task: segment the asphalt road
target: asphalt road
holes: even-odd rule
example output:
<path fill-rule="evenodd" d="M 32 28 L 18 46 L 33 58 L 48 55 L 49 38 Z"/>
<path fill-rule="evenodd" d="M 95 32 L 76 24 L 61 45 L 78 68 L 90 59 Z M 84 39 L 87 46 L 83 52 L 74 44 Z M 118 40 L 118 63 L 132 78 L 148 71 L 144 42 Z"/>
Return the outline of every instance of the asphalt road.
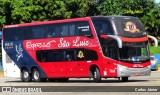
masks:
<path fill-rule="evenodd" d="M 0 90 L 2 91 L 2 87 L 12 87 L 12 92 L 0 92 L 0 95 L 42 95 L 64 95 L 68 94 L 66 95 L 160 95 L 160 71 L 152 71 L 152 72 L 151 76 L 144 76 L 134 77 L 130 77 L 128 82 L 121 82 L 120 80 L 112 78 L 106 79 L 102 79 L 102 82 L 98 83 L 94 83 L 91 78 L 91 80 L 87 78 L 85 80 L 84 78 L 78 79 L 72 78 L 67 82 L 37 82 L 39 83 L 31 82 L 26 82 L 28 83 L 23 82 L 19 79 L 4 77 L 0 77 L 0 86 L 1 86 Z M 148 88 L 151 88 L 152 92 L 148 92 Z M 37 88 L 37 90 L 33 89 L 35 90 L 29 88 Z M 46 91 L 50 91 L 48 92 L 44 92 L 44 90 Z M 26 91 L 32 91 L 30 92 L 24 92 Z M 15 89 L 13 91 L 13 88 L 17 88 Z M 20 89 L 20 88 L 24 88 L 25 89 Z M 129 92 L 125 92 L 125 90 L 127 91 Z M 113 92 L 109 92 L 112 91 L 113 89 Z M 159 87 L 154 87 L 157 86 Z"/>

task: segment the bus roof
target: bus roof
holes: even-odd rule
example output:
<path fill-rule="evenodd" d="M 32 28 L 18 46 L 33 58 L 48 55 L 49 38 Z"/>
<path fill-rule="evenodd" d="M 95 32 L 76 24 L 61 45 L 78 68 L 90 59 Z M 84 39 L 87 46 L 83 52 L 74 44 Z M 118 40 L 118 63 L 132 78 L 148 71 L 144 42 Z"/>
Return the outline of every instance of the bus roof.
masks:
<path fill-rule="evenodd" d="M 137 17 L 131 16 L 91 16 L 91 18 L 103 18 L 114 19 L 118 19 L 122 18 L 125 19 L 132 18 L 139 19 Z"/>
<path fill-rule="evenodd" d="M 8 28 L 19 27 L 28 26 L 41 25 L 46 24 L 59 23 L 70 22 L 74 21 L 78 21 L 83 20 L 84 21 L 89 20 L 89 17 L 85 17 L 83 18 L 79 18 L 65 19 L 59 20 L 45 21 L 37 21 L 29 23 L 17 24 L 10 25 L 6 25 L 2 28 Z"/>
<path fill-rule="evenodd" d="M 89 17 L 78 18 L 66 19 L 59 20 L 45 21 L 37 21 L 29 23 L 17 24 L 10 25 L 6 25 L 2 28 L 6 28 L 19 27 L 28 26 L 41 25 L 46 24 L 59 23 L 70 22 L 74 21 L 78 21 L 83 20 L 83 21 L 88 20 L 91 18 L 106 18 L 110 19 L 123 18 L 136 18 L 132 16 L 91 16 Z"/>

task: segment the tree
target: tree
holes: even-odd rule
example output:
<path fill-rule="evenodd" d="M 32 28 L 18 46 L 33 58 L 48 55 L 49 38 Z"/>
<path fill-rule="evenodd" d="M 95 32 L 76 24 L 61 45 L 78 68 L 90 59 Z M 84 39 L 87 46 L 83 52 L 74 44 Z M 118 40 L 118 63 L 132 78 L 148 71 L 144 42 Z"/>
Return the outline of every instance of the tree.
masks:
<path fill-rule="evenodd" d="M 160 36 L 160 5 L 156 3 L 152 0 L 150 0 L 150 1 L 146 3 L 144 10 L 145 13 L 144 14 L 141 18 L 141 19 L 143 22 L 145 26 L 145 28 L 149 34 L 156 36 Z"/>
<path fill-rule="evenodd" d="M 156 36 L 160 36 L 160 4 L 155 3 L 154 0 L 100 0 L 100 4 L 99 2 L 97 9 L 98 8 L 99 15 L 122 15 L 135 16 L 141 19 L 144 24 L 145 28 L 149 35 L 150 34 Z"/>
<path fill-rule="evenodd" d="M 3 0 L 5 1 L 1 0 L 0 1 L 0 27 L 3 28 L 1 27 L 7 24 L 10 24 L 11 20 L 11 7 L 10 6 L 11 2 L 8 0 Z"/>
<path fill-rule="evenodd" d="M 159 35 L 160 37 L 160 4 L 155 3 L 154 0 L 97 0 L 100 1 L 96 3 L 96 0 L 0 0 L 0 27 L 7 24 L 16 24 L 29 22 L 36 21 L 53 20 L 58 19 L 73 18 L 89 16 L 100 15 L 108 16 L 109 15 L 122 15 L 135 16 L 140 18 L 144 24 L 145 26 L 146 31 L 150 34 L 155 36 Z"/>
<path fill-rule="evenodd" d="M 71 12 L 67 12 L 66 7 L 64 2 L 60 0 L 19 0 L 21 1 L 17 0 L 14 0 L 14 3 L 12 5 L 13 9 L 12 11 L 13 23 L 20 23 L 36 21 L 51 20 L 57 19 L 70 18 Z"/>
<path fill-rule="evenodd" d="M 123 13 L 122 3 L 121 0 L 102 0 L 104 1 L 100 1 L 99 6 L 97 7 L 99 14 L 99 15 L 103 15 L 107 16 L 112 15 L 122 15 Z"/>
<path fill-rule="evenodd" d="M 66 5 L 67 10 L 72 13 L 71 17 L 74 18 L 80 17 L 91 16 L 95 15 L 97 12 L 96 4 L 95 0 L 64 0 L 64 1 Z"/>

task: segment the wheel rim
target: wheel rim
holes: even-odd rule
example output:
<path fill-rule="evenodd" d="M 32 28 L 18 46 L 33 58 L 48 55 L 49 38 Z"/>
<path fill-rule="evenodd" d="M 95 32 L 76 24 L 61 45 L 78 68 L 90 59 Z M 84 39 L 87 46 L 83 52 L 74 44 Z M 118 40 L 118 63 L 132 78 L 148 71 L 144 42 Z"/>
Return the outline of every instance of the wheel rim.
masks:
<path fill-rule="evenodd" d="M 39 73 L 40 72 L 36 71 L 34 73 L 34 79 L 37 80 L 39 79 Z"/>
<path fill-rule="evenodd" d="M 94 76 L 95 80 L 97 77 L 97 73 L 98 72 L 94 71 Z"/>
<path fill-rule="evenodd" d="M 26 71 L 24 71 L 23 76 L 26 80 L 29 76 L 29 73 Z"/>

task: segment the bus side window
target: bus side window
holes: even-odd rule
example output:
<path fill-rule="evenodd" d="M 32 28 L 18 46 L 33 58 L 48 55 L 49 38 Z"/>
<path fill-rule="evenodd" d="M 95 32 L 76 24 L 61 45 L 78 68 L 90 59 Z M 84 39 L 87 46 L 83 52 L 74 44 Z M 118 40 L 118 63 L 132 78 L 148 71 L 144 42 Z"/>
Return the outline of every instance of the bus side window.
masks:
<path fill-rule="evenodd" d="M 96 51 L 87 49 L 77 49 L 76 52 L 76 56 L 77 58 L 75 59 L 81 61 L 86 60 L 98 60 L 98 56 Z"/>
<path fill-rule="evenodd" d="M 19 38 L 17 34 L 14 34 L 13 36 L 15 41 L 19 40 Z"/>
<path fill-rule="evenodd" d="M 85 53 L 84 49 L 76 49 L 76 60 L 80 61 L 85 60 Z"/>
<path fill-rule="evenodd" d="M 38 61 L 43 62 L 55 62 L 64 61 L 64 50 L 39 50 L 41 51 L 36 51 L 36 56 Z"/>
<path fill-rule="evenodd" d="M 115 46 L 107 46 L 105 51 L 105 55 L 110 58 L 115 59 L 117 59 L 117 52 L 115 51 L 117 51 Z"/>
<path fill-rule="evenodd" d="M 69 36 L 74 36 L 75 35 L 75 31 L 76 27 L 75 29 L 75 24 L 69 24 Z"/>
<path fill-rule="evenodd" d="M 55 31 L 54 26 L 48 25 L 47 29 L 45 30 L 47 30 L 46 33 L 46 37 L 49 38 L 56 36 L 54 35 Z"/>
<path fill-rule="evenodd" d="M 95 29 L 97 33 L 97 35 L 101 35 L 100 34 L 101 29 L 100 26 L 96 25 Z"/>
<path fill-rule="evenodd" d="M 105 21 L 101 20 L 94 20 L 93 23 L 96 31 L 99 36 L 99 34 L 103 34 L 112 35 L 113 33 L 113 32 L 110 22 L 109 23 L 106 19 Z"/>
<path fill-rule="evenodd" d="M 62 30 L 60 32 L 60 36 L 68 36 L 68 24 L 63 24 L 62 26 Z"/>
<path fill-rule="evenodd" d="M 90 29 L 89 23 L 87 22 L 77 22 L 76 26 L 77 24 L 76 28 L 77 30 L 76 31 L 76 35 L 79 36 L 85 36 L 92 37 L 92 33 Z"/>
<path fill-rule="evenodd" d="M 19 36 L 22 36 L 22 40 L 34 39 L 33 38 L 33 33 L 31 27 L 31 26 L 27 27 L 23 27 L 21 30 L 22 32 L 20 33 L 23 33 Z"/>
<path fill-rule="evenodd" d="M 39 26 L 35 27 L 32 27 L 32 32 L 35 34 L 33 34 L 35 39 L 44 38 L 45 38 L 45 35 L 46 31 L 44 27 L 45 26 Z"/>
<path fill-rule="evenodd" d="M 74 50 L 69 50 L 71 51 L 66 51 L 65 58 L 66 56 L 65 60 L 70 61 L 76 60 L 75 59 L 75 55 Z"/>
<path fill-rule="evenodd" d="M 98 56 L 96 51 L 92 50 L 85 49 L 85 60 L 98 60 Z"/>

